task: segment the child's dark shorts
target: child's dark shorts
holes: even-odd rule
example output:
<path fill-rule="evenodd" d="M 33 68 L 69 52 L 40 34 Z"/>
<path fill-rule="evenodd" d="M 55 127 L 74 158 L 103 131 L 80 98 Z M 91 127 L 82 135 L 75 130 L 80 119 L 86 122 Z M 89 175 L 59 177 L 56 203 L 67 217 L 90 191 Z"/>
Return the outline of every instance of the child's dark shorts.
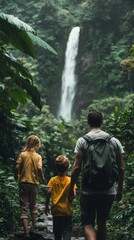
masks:
<path fill-rule="evenodd" d="M 98 194 L 94 194 L 90 195 L 81 194 L 80 202 L 81 210 L 81 214 L 82 222 L 83 226 L 87 225 L 91 225 L 94 226 L 95 224 L 95 220 L 98 222 L 105 222 L 109 217 L 110 210 L 112 206 L 113 200 L 114 202 L 115 195 Z"/>
<path fill-rule="evenodd" d="M 72 230 L 72 216 L 53 216 L 53 231 L 55 238 L 55 240 L 60 240 L 64 239 L 65 240 L 71 240 Z"/>

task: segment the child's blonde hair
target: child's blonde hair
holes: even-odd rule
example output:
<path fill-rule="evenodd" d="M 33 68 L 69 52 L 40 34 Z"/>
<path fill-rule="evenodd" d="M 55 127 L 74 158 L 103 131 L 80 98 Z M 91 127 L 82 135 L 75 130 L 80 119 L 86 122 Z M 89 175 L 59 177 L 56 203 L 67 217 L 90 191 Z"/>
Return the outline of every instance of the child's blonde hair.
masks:
<path fill-rule="evenodd" d="M 56 167 L 58 171 L 58 172 L 63 173 L 68 169 L 69 165 L 69 160 L 66 156 L 62 155 L 59 155 L 56 159 L 55 161 Z"/>
<path fill-rule="evenodd" d="M 26 143 L 26 145 L 23 150 L 24 151 L 28 150 L 26 151 L 28 151 L 34 148 L 35 148 L 35 146 L 39 145 L 40 148 L 41 142 L 40 144 L 40 139 L 35 135 L 31 135 L 27 138 Z"/>

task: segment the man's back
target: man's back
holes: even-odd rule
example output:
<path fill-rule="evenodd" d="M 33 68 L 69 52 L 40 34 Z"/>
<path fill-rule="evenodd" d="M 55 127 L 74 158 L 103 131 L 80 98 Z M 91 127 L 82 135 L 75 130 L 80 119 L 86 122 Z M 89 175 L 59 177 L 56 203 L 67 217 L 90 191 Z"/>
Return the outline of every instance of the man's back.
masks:
<path fill-rule="evenodd" d="M 84 178 L 84 172 L 83 174 L 85 163 L 86 165 L 86 160 L 85 158 L 88 153 L 87 149 L 88 151 L 89 143 L 82 137 L 80 137 L 77 142 L 75 149 L 75 153 L 81 153 L 83 157 L 83 162 L 82 175 Z M 109 134 L 101 130 L 97 131 L 90 131 L 85 135 L 94 141 L 98 139 L 105 139 L 109 137 Z M 112 145 L 114 149 L 112 154 L 114 154 L 113 158 L 115 159 L 117 154 L 120 153 L 124 152 L 124 151 L 121 144 L 120 143 L 115 137 L 112 137 L 110 140 Z M 86 179 L 82 181 L 82 192 L 86 194 L 98 193 L 97 187 L 96 189 L 89 186 L 87 179 Z M 111 184 L 112 185 L 108 187 L 110 188 L 105 189 L 105 187 L 99 190 L 99 193 L 112 194 L 116 194 L 116 184 L 117 186 L 116 182 L 114 181 L 115 183 Z M 101 157 L 102 157 L 101 155 L 100 159 L 101 161 Z M 103 158 L 102 161 L 103 163 Z"/>

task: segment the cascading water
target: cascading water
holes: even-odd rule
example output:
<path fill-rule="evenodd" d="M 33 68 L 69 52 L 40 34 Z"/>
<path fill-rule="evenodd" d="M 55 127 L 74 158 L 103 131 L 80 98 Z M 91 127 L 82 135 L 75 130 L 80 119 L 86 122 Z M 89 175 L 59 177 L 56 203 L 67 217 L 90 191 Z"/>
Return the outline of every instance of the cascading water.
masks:
<path fill-rule="evenodd" d="M 75 74 L 76 58 L 78 52 L 79 36 L 80 31 L 80 27 L 76 26 L 78 27 L 74 27 L 71 32 L 68 39 L 66 51 L 65 56 L 65 64 L 62 76 L 62 86 L 61 101 L 58 116 L 63 118 L 68 121 L 71 120 L 71 113 L 72 109 L 73 101 L 75 94 L 76 78 Z"/>

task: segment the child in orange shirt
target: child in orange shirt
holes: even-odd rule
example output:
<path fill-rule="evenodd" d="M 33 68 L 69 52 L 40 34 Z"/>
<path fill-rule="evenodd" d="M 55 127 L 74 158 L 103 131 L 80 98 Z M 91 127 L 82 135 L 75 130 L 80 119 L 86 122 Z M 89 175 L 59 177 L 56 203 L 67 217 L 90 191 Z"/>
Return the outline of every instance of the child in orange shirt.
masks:
<path fill-rule="evenodd" d="M 69 161 L 67 157 L 62 155 L 61 155 L 56 158 L 55 164 L 56 162 L 56 167 L 58 174 L 57 176 L 51 178 L 47 185 L 48 189 L 47 190 L 46 205 L 45 212 L 47 216 L 49 212 L 49 207 L 50 199 L 52 199 L 51 212 L 53 216 L 53 231 L 55 238 L 55 240 L 61 240 L 63 236 L 63 240 L 71 240 L 72 224 L 72 205 L 68 200 L 68 195 L 70 184 L 70 177 L 66 175 L 69 167 Z M 75 184 L 74 191 L 74 196 L 76 196 L 76 186 Z"/>

